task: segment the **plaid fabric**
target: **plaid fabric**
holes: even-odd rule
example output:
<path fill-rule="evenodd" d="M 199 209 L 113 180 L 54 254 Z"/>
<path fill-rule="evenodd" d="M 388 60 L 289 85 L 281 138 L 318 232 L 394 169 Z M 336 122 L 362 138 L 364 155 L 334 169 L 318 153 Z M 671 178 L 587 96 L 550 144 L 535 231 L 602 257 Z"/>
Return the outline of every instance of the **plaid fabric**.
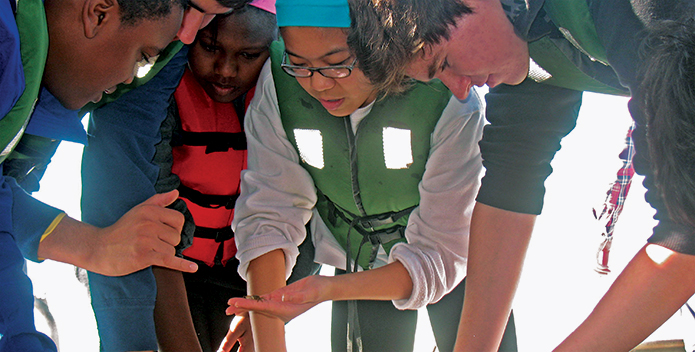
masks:
<path fill-rule="evenodd" d="M 632 134 L 635 127 L 633 123 L 628 130 L 626 138 L 626 146 L 619 156 L 624 163 L 617 173 L 617 179 L 612 184 L 608 191 L 604 202 L 603 209 L 598 213 L 595 207 L 593 210 L 594 217 L 600 222 L 605 224 L 605 230 L 602 234 L 603 240 L 599 248 L 597 255 L 597 262 L 598 266 L 595 270 L 601 274 L 605 274 L 609 273 L 608 262 L 609 253 L 613 237 L 613 232 L 619 216 L 622 211 L 634 175 L 633 158 L 635 152 Z"/>

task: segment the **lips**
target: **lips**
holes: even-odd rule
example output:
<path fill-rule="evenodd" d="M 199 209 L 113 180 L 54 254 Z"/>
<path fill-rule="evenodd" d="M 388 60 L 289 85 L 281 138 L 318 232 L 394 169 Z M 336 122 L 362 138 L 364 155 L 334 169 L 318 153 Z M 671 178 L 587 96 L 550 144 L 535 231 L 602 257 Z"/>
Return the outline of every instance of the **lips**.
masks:
<path fill-rule="evenodd" d="M 342 105 L 345 100 L 346 99 L 342 98 L 340 99 L 319 99 L 319 101 L 326 110 L 330 111 L 337 110 Z"/>
<path fill-rule="evenodd" d="M 228 95 L 234 92 L 234 91 L 238 89 L 238 87 L 229 85 L 223 85 L 215 83 L 211 84 L 215 91 L 218 95 L 223 96 Z"/>
<path fill-rule="evenodd" d="M 97 103 L 102 100 L 103 94 L 105 94 L 109 95 L 112 94 L 117 90 L 117 86 L 113 86 L 98 93 L 99 94 L 94 96 L 96 97 L 90 101 L 93 103 Z"/>

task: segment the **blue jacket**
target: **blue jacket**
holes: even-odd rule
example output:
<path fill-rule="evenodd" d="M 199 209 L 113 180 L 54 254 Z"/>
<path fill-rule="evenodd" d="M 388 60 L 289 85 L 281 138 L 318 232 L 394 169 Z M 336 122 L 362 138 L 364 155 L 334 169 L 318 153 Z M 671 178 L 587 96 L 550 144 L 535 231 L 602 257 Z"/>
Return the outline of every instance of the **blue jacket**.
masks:
<path fill-rule="evenodd" d="M 187 61 L 187 49 L 179 51 L 161 71 L 145 84 L 120 96 L 117 100 L 93 111 L 90 119 L 88 144 L 84 151 L 82 165 L 82 218 L 85 222 L 102 227 L 111 225 L 130 209 L 155 194 L 155 185 L 160 169 L 154 162 L 155 146 L 161 141 L 160 126 L 166 117 L 169 100 L 179 83 Z M 151 268 L 122 277 L 108 277 L 89 272 L 91 297 L 103 350 L 108 351 L 141 350 L 158 350 L 153 315 L 156 293 L 156 286 Z"/>
<path fill-rule="evenodd" d="M 25 250 L 23 255 L 35 260 L 40 236 L 60 211 L 35 201 L 18 186 L 12 178 L 3 178 L 0 171 L 0 281 L 3 285 L 0 295 L 0 351 L 56 351 L 56 346 L 47 336 L 36 331 L 33 318 L 33 296 L 31 282 L 24 272 L 24 260 L 18 244 Z M 14 1 L 2 0 L 0 4 L 0 120 L 8 114 L 26 87 L 19 49 L 19 34 L 14 18 Z"/>

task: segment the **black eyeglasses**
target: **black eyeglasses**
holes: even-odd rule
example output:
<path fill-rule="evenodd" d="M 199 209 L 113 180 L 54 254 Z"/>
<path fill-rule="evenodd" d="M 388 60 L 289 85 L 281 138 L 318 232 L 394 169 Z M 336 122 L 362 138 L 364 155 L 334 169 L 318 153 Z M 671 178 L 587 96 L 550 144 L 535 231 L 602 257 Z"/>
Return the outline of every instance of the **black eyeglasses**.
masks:
<path fill-rule="evenodd" d="M 307 78 L 312 76 L 314 72 L 318 72 L 323 76 L 329 78 L 344 78 L 350 76 L 357 59 L 355 58 L 350 65 L 342 65 L 319 67 L 309 67 L 292 65 L 287 63 L 287 53 L 285 52 L 282 59 L 281 67 L 288 75 L 298 78 Z"/>

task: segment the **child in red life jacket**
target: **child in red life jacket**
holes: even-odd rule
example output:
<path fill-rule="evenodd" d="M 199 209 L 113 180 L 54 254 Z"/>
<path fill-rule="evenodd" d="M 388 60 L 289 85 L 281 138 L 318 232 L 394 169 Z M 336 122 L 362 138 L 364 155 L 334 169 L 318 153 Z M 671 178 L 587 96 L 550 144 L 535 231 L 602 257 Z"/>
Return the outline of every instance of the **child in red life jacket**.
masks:
<path fill-rule="evenodd" d="M 239 192 L 239 174 L 246 166 L 246 140 L 243 128 L 243 119 L 260 71 L 269 54 L 269 45 L 278 36 L 274 13 L 274 1 L 257 1 L 251 6 L 247 6 L 226 16 L 218 16 L 206 27 L 199 32 L 195 41 L 189 48 L 188 66 L 170 104 L 168 116 L 161 126 L 162 142 L 158 145 L 155 160 L 161 168 L 156 187 L 159 193 L 177 187 L 180 193 L 179 209 L 188 217 L 182 236 L 182 243 L 192 236 L 192 245 L 182 252 L 185 257 L 198 263 L 199 271 L 181 278 L 178 272 L 155 268 L 158 290 L 155 318 L 156 329 L 161 350 L 188 348 L 195 340 L 188 334 L 182 334 L 181 325 L 190 330 L 190 320 L 187 320 L 186 295 L 194 328 L 203 351 L 217 351 L 229 328 L 232 318 L 225 315 L 228 298 L 246 295 L 246 283 L 237 273 L 238 262 L 234 257 L 236 249 L 230 225 L 234 214 L 234 205 Z M 250 341 L 250 333 L 238 341 Z"/>

